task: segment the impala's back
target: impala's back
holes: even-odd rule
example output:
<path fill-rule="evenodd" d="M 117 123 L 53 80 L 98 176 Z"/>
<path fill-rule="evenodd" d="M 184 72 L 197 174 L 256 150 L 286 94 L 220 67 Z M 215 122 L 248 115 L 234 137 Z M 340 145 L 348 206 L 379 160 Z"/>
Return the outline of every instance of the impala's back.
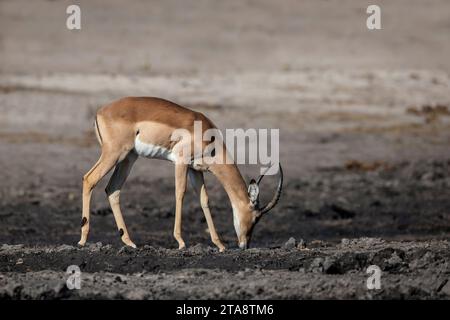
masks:
<path fill-rule="evenodd" d="M 202 128 L 202 133 L 207 130 L 215 127 L 213 123 L 204 115 L 163 99 L 151 97 L 127 97 L 114 102 L 100 109 L 97 114 L 96 121 L 97 135 L 101 144 L 108 148 L 108 144 L 120 144 L 124 151 L 129 151 L 133 149 L 139 156 L 176 161 L 174 146 L 180 141 L 172 138 L 175 130 L 184 130 L 193 136 L 195 121 L 200 121 Z M 194 141 L 192 138 L 190 142 L 193 148 Z"/>

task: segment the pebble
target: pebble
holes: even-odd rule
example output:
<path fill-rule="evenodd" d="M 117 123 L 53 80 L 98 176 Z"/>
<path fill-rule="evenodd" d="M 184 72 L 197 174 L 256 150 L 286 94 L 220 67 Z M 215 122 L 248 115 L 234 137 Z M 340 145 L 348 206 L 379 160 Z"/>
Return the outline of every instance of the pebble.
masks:
<path fill-rule="evenodd" d="M 306 249 L 306 241 L 305 241 L 302 239 L 300 239 L 297 244 L 297 248 L 300 249 Z"/>
<path fill-rule="evenodd" d="M 290 237 L 288 241 L 287 240 L 283 246 L 285 249 L 292 249 L 296 247 L 297 242 L 295 238 L 291 237 Z"/>

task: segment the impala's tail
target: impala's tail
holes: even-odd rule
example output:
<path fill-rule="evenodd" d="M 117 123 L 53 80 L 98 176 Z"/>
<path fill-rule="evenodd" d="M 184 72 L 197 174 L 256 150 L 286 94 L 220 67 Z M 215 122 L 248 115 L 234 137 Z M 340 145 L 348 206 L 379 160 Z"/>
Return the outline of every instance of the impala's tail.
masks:
<path fill-rule="evenodd" d="M 102 137 L 100 133 L 98 124 L 97 115 L 95 117 L 95 122 L 94 124 L 96 136 L 98 141 L 99 141 L 100 145 L 102 145 L 103 144 Z"/>

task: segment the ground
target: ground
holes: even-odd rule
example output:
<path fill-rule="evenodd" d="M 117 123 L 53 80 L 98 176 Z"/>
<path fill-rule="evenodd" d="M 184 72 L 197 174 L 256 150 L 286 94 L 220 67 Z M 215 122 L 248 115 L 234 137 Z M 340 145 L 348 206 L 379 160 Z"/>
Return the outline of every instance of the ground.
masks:
<path fill-rule="evenodd" d="M 134 0 L 126 7 L 118 2 L 81 1 L 83 21 L 81 31 L 65 30 L 65 1 L 0 1 L 0 270 L 0 297 L 29 299 L 128 298 L 137 299 L 264 298 L 332 298 L 337 299 L 450 298 L 450 153 L 450 83 L 449 2 L 437 1 L 381 1 L 383 30 L 370 32 L 365 28 L 366 4 L 359 1 L 307 1 L 301 4 L 296 1 L 167 2 L 156 4 Z M 198 200 L 189 189 L 183 211 L 183 236 L 189 248 L 180 252 L 172 235 L 174 219 L 174 186 L 173 167 L 169 162 L 139 159 L 121 194 L 124 217 L 137 250 L 122 247 L 104 191 L 106 177 L 94 191 L 90 239 L 86 248 L 75 247 L 80 235 L 81 207 L 81 178 L 97 160 L 100 150 L 93 131 L 95 109 L 120 97 L 133 95 L 160 96 L 204 113 L 221 128 L 280 128 L 280 159 L 286 176 L 280 204 L 257 224 L 250 250 L 239 251 L 227 195 L 213 176 L 206 176 L 213 218 L 227 249 L 221 254 L 212 245 Z M 81 290 L 67 290 L 67 266 L 78 265 L 82 272 Z M 367 290 L 368 266 L 377 265 L 381 270 L 381 290 Z M 266 177 L 261 187 L 264 201 L 274 192 L 276 177 Z M 246 181 L 259 174 L 259 165 L 241 165 Z"/>

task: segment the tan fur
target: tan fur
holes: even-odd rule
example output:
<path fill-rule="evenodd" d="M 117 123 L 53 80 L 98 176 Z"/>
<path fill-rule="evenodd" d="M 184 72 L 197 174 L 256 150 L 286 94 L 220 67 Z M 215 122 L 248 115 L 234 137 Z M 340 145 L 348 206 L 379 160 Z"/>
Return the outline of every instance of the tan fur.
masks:
<path fill-rule="evenodd" d="M 102 151 L 100 158 L 94 166 L 83 178 L 83 206 L 82 217 L 85 222 L 82 227 L 80 245 L 85 245 L 88 236 L 90 219 L 89 211 L 91 194 L 94 187 L 111 169 L 116 167 L 106 190 L 107 194 L 122 241 L 129 246 L 135 247 L 129 236 L 120 208 L 120 191 L 137 157 L 134 149 L 136 136 L 139 135 L 139 140 L 145 143 L 160 146 L 172 151 L 179 142 L 170 140 L 173 131 L 180 128 L 189 130 L 193 134 L 194 121 L 201 121 L 203 131 L 216 126 L 204 115 L 163 99 L 142 97 L 136 98 L 130 97 L 121 99 L 102 108 L 97 112 L 95 126 L 96 134 L 101 145 Z M 247 186 L 235 164 L 212 164 L 205 168 L 195 169 L 207 169 L 213 173 L 223 185 L 233 206 L 237 212 L 241 231 L 237 238 L 240 244 L 248 241 L 248 234 L 254 223 L 256 213 L 250 202 L 247 192 Z M 177 162 L 175 166 L 176 192 L 176 207 L 174 231 L 174 236 L 178 243 L 180 249 L 186 247 L 181 235 L 182 208 L 188 172 L 190 172 L 191 181 L 200 199 L 213 243 L 217 245 L 221 252 L 225 249 L 216 232 L 209 209 L 207 195 L 203 179 L 203 174 L 186 164 Z"/>

